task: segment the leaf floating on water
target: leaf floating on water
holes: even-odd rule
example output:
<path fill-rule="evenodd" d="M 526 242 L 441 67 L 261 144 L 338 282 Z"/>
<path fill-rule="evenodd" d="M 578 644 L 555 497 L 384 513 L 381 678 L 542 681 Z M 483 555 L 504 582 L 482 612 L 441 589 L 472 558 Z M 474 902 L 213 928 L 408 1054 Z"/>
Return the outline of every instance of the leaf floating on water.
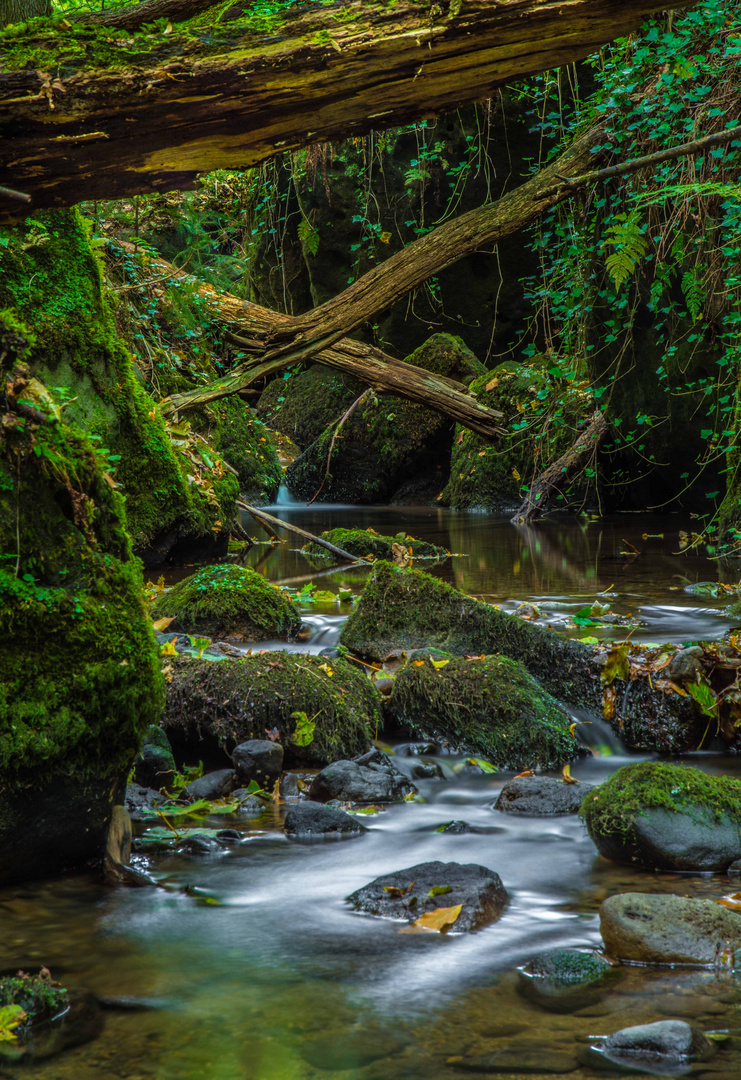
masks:
<path fill-rule="evenodd" d="M 442 885 L 440 886 L 435 886 L 430 889 L 428 893 L 428 897 L 432 898 L 439 895 L 443 895 L 452 892 L 452 886 L 446 885 Z"/>
<path fill-rule="evenodd" d="M 468 763 L 478 766 L 485 774 L 492 774 L 498 772 L 496 766 L 484 759 L 476 757 L 471 757 L 466 759 Z"/>
<path fill-rule="evenodd" d="M 161 632 L 166 631 L 170 624 L 174 621 L 175 617 L 164 617 L 153 622 L 153 626 L 154 630 Z"/>
<path fill-rule="evenodd" d="M 741 893 L 737 893 L 722 897 L 716 901 L 717 904 L 733 911 L 741 912 Z"/>
<path fill-rule="evenodd" d="M 443 934 L 456 922 L 462 911 L 462 904 L 458 904 L 447 908 L 438 908 L 424 914 L 417 919 L 412 925 L 425 930 L 438 931 Z"/>

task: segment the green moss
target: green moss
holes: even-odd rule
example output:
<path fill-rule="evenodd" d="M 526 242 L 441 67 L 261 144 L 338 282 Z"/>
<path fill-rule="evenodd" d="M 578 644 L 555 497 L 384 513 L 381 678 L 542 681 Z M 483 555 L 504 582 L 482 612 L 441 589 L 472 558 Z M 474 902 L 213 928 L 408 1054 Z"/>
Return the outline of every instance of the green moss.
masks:
<path fill-rule="evenodd" d="M 261 395 L 258 405 L 258 414 L 269 426 L 287 436 L 303 450 L 312 444 L 326 428 L 338 421 L 350 405 L 366 388 L 354 377 L 317 364 L 300 373 L 289 373 L 272 381 Z"/>
<path fill-rule="evenodd" d="M 67 990 L 47 977 L 26 975 L 22 972 L 15 976 L 0 978 L 0 1008 L 12 1005 L 20 1006 L 26 1014 L 27 1018 L 16 1030 L 15 1034 L 23 1037 L 33 1025 L 51 1020 L 65 1010 L 69 1004 L 69 996 Z"/>
<path fill-rule="evenodd" d="M 216 417 L 217 423 L 212 435 L 212 444 L 238 473 L 240 489 L 251 503 L 272 503 L 282 481 L 282 470 L 276 449 L 268 430 L 237 397 L 232 397 L 216 403 L 209 409 Z"/>
<path fill-rule="evenodd" d="M 212 488 L 216 498 L 188 479 L 193 467 L 172 445 L 163 422 L 135 374 L 131 358 L 116 332 L 112 310 L 103 288 L 100 265 L 90 244 L 89 229 L 77 211 L 48 211 L 18 227 L 0 229 L 0 308 L 4 308 L 3 323 L 8 329 L 8 318 L 33 326 L 35 339 L 27 350 L 32 370 L 52 388 L 56 387 L 66 414 L 111 452 L 110 465 L 125 497 L 129 528 L 137 549 L 148 546 L 158 535 L 171 533 L 173 539 L 211 537 L 218 518 L 225 529 L 236 516 L 237 481 L 232 475 L 214 475 Z"/>
<path fill-rule="evenodd" d="M 612 972 L 612 965 L 597 953 L 580 951 L 573 949 L 557 949 L 537 956 L 526 965 L 525 972 L 536 979 L 546 980 L 551 984 L 558 986 L 573 986 L 594 983 L 604 978 Z"/>
<path fill-rule="evenodd" d="M 602 713 L 601 663 L 597 650 L 584 643 L 563 638 L 552 630 L 529 623 L 473 598 L 423 572 L 378 561 L 358 603 L 342 629 L 341 644 L 365 658 L 380 661 L 396 647 L 408 651 L 431 645 L 456 655 L 500 654 L 522 662 L 530 673 L 557 699 Z M 677 753 L 697 746 L 708 722 L 690 700 L 655 692 L 646 679 L 618 685 L 618 694 L 622 694 L 620 734 L 632 748 Z"/>
<path fill-rule="evenodd" d="M 454 748 L 481 756 L 501 768 L 518 770 L 533 767 L 553 769 L 584 752 L 569 730 L 570 718 L 551 696 L 538 684 L 520 663 L 499 656 L 489 656 L 479 660 L 451 659 L 438 668 L 431 660 L 404 668 L 395 678 L 385 714 L 419 738 L 442 738 Z"/>
<path fill-rule="evenodd" d="M 152 608 L 153 618 L 174 617 L 175 621 L 171 626 L 172 630 L 195 631 L 212 635 L 236 635 L 247 641 L 257 641 L 275 637 L 288 638 L 295 636 L 301 625 L 301 614 L 293 601 L 252 569 L 232 565 L 217 565 L 203 568 L 178 583 L 159 597 Z"/>
<path fill-rule="evenodd" d="M 402 486 L 421 473 L 439 472 L 439 492 L 446 479 L 452 436 L 449 419 L 419 404 L 386 394 L 380 394 L 357 409 L 344 425 L 332 451 L 330 469 L 322 490 L 322 500 L 366 504 L 388 500 Z M 468 381 L 483 371 L 483 367 L 459 338 L 446 334 L 435 334 L 407 358 L 407 362 L 436 374 L 462 381 Z M 316 440 L 286 471 L 286 481 L 291 492 L 301 498 L 311 498 L 324 480 L 334 428 L 328 428 Z"/>
<path fill-rule="evenodd" d="M 564 639 L 545 628 L 530 624 L 464 594 L 424 572 L 398 567 L 386 562 L 379 562 L 342 631 L 341 643 L 363 657 L 379 661 L 395 648 L 410 650 L 431 646 L 459 655 L 500 654 L 520 661 L 554 695 L 566 701 L 585 704 L 601 710 L 602 694 L 597 666 L 591 667 L 594 653 L 588 645 Z"/>
<path fill-rule="evenodd" d="M 168 691 L 164 727 L 170 734 L 193 741 L 205 735 L 215 736 L 228 749 L 249 738 L 265 739 L 265 732 L 278 728 L 288 759 L 318 765 L 353 757 L 367 750 L 380 725 L 379 697 L 368 678 L 348 661 L 286 652 L 268 652 L 244 659 L 215 662 L 179 659 L 172 662 L 173 679 Z M 297 723 L 296 712 L 303 712 L 315 725 L 312 741 L 305 747 L 291 742 Z"/>
<path fill-rule="evenodd" d="M 123 501 L 104 479 L 104 457 L 83 433 L 52 418 L 37 426 L 9 412 L 0 434 L 0 458 L 12 483 L 0 488 L 0 633 L 4 642 L 0 687 L 0 763 L 5 797 L 18 785 L 37 782 L 41 773 L 47 785 L 54 775 L 115 779 L 126 774 L 137 749 L 141 731 L 159 718 L 162 702 L 162 684 L 151 622 L 143 602 L 141 571 L 124 528 Z"/>
<path fill-rule="evenodd" d="M 359 558 L 371 556 L 376 559 L 391 559 L 393 555 L 392 548 L 394 544 L 401 544 L 412 551 L 412 558 L 432 558 L 439 559 L 447 557 L 450 553 L 447 549 L 415 538 L 402 532 L 392 537 L 378 534 L 372 529 L 366 530 L 338 528 L 322 532 L 321 538 Z M 334 559 L 330 552 L 316 543 L 310 542 L 302 548 L 302 553 L 314 558 Z"/>
<path fill-rule="evenodd" d="M 520 504 L 532 479 L 571 446 L 577 437 L 577 425 L 589 410 L 591 400 L 586 394 L 561 380 L 554 380 L 542 366 L 523 366 L 507 361 L 471 383 L 471 391 L 481 403 L 504 413 L 503 426 L 508 433 L 496 444 L 459 425 L 456 430 L 451 459 L 450 478 L 444 490 L 442 502 L 455 508 L 483 508 L 495 510 L 511 510 Z M 567 489 L 558 497 L 565 507 L 574 493 Z"/>
<path fill-rule="evenodd" d="M 636 816 L 647 810 L 657 808 L 691 814 L 695 810 L 706 807 L 719 821 L 725 814 L 741 822 L 741 779 L 711 776 L 694 767 L 658 762 L 643 762 L 622 767 L 606 782 L 586 795 L 580 812 L 591 834 L 608 836 L 620 834 L 630 841 L 635 839 L 633 827 Z"/>

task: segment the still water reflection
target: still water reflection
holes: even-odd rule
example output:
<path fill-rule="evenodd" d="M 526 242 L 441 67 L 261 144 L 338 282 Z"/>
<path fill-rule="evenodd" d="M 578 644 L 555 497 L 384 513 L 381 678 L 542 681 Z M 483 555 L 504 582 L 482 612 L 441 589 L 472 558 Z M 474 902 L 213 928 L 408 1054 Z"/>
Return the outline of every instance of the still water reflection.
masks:
<path fill-rule="evenodd" d="M 157 877 L 207 890 L 220 905 L 205 905 L 179 891 L 104 888 L 93 875 L 0 890 L 0 970 L 46 966 L 72 986 L 88 987 L 110 1003 L 104 1032 L 96 1041 L 27 1068 L 7 1065 L 6 1075 L 52 1080 L 100 1080 L 117 1077 L 169 1080 L 403 1080 L 407 1077 L 462 1079 L 474 1065 L 489 1075 L 596 1075 L 577 1058 L 587 1036 L 670 1016 L 687 1019 L 707 1030 L 728 1029 L 741 1036 L 741 983 L 731 972 L 620 970 L 611 987 L 557 1011 L 525 996 L 516 968 L 544 947 L 600 945 L 597 910 L 604 897 L 621 890 L 660 891 L 714 898 L 740 887 L 738 876 L 649 874 L 601 861 L 578 819 L 514 819 L 491 809 L 507 774 L 420 782 L 424 803 L 393 806 L 363 820 L 369 832 L 356 841 L 308 846 L 288 842 L 279 827 L 284 808 L 275 808 L 247 829 L 241 842 L 215 856 L 153 856 L 148 866 Z M 721 615 L 723 601 L 699 600 L 681 590 L 690 581 L 735 577 L 699 554 L 679 555 L 678 519 L 625 518 L 578 524 L 549 522 L 536 530 L 519 530 L 492 516 L 423 509 L 278 508 L 279 512 L 314 532 L 349 523 L 391 533 L 404 529 L 463 554 L 432 571 L 466 591 L 511 608 L 524 600 L 546 604 L 549 618 L 590 601 L 612 586 L 614 611 L 638 614 L 647 624 L 644 636 L 674 641 L 719 635 L 732 621 Z M 499 872 L 513 900 L 500 922 L 474 935 L 399 935 L 398 924 L 353 914 L 343 902 L 348 894 L 377 875 L 432 859 L 483 864 Z M 287 544 L 271 553 L 255 547 L 248 559 L 273 581 L 317 575 Z M 608 740 L 597 722 L 592 742 L 602 753 L 572 766 L 579 780 L 598 782 L 628 759 L 614 738 Z M 741 1076 L 740 1042 L 727 1041 L 714 1060 L 693 1070 L 706 1080 Z M 317 632 L 309 648 L 335 641 L 343 615 L 332 605 L 306 614 Z M 738 772 L 738 760 L 700 753 L 692 762 L 717 773 Z M 322 588 L 361 584 L 366 571 L 343 571 L 320 579 Z M 478 831 L 465 834 L 438 834 L 439 825 L 461 818 Z M 416 759 L 399 756 L 406 768 Z"/>

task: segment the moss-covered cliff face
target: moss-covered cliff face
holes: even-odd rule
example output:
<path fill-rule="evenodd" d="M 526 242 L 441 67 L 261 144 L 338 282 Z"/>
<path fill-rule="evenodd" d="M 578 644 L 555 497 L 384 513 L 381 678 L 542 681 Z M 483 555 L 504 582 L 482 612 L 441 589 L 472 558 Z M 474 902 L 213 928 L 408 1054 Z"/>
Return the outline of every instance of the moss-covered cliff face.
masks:
<path fill-rule="evenodd" d="M 407 485 L 427 487 L 426 496 L 416 494 L 417 501 L 430 501 L 440 493 L 447 478 L 453 431 L 451 420 L 421 405 L 386 394 L 380 394 L 361 405 L 344 425 L 332 451 L 330 466 L 321 497 L 326 501 L 366 504 L 391 500 L 405 501 Z M 443 376 L 467 383 L 484 372 L 483 366 L 459 338 L 446 334 L 436 334 L 407 358 L 407 362 Z M 330 447 L 335 430 L 333 426 L 326 429 L 286 471 L 286 481 L 290 491 L 299 498 L 311 499 L 324 480 Z"/>
<path fill-rule="evenodd" d="M 258 415 L 272 428 L 287 436 L 302 450 L 308 448 L 330 425 L 335 424 L 366 387 L 354 377 L 314 363 L 307 371 L 296 374 L 287 373 L 273 380 L 261 395 L 257 409 Z"/>
<path fill-rule="evenodd" d="M 10 390 L 0 413 L 0 632 L 3 642 L 0 694 L 0 883 L 45 875 L 101 855 L 112 804 L 118 801 L 143 731 L 159 719 L 163 703 L 163 687 L 151 622 L 143 602 L 141 564 L 134 557 L 126 530 L 123 500 L 114 488 L 107 455 L 77 427 L 67 424 L 49 392 L 20 365 L 10 374 L 8 365 L 24 353 L 29 335 L 18 326 L 11 332 L 0 328 L 0 368 Z"/>
<path fill-rule="evenodd" d="M 131 358 L 117 334 L 111 308 L 103 288 L 100 268 L 86 225 L 77 211 L 49 211 L 14 228 L 0 228 L 0 308 L 6 320 L 18 319 L 34 328 L 35 340 L 27 358 L 34 374 L 56 390 L 68 416 L 115 457 L 116 481 L 125 497 L 128 526 L 136 548 L 151 551 L 153 563 L 180 541 L 209 540 L 223 531 L 237 514 L 233 502 L 239 492 L 236 479 L 226 471 L 212 477 L 213 498 L 189 478 L 189 464 L 175 449 L 163 422 L 136 375 Z M 222 524 L 214 533 L 217 520 Z"/>
<path fill-rule="evenodd" d="M 506 362 L 476 379 L 470 389 L 482 404 L 500 410 L 504 415 L 503 426 L 507 432 L 496 445 L 458 424 L 453 445 L 449 480 L 443 492 L 442 502 L 457 509 L 480 508 L 498 511 L 512 511 L 520 505 L 530 482 L 572 445 L 576 438 L 578 425 L 590 412 L 591 398 L 581 387 L 550 375 L 544 363 L 524 365 Z M 554 498 L 554 505 L 566 508 L 585 495 L 582 480 L 575 491 L 569 487 Z"/>

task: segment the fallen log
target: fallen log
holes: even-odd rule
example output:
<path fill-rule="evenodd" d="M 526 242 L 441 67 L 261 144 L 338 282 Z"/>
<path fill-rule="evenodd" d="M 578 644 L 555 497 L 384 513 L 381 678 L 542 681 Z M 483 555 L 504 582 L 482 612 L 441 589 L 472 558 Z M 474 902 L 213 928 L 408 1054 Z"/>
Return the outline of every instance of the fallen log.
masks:
<path fill-rule="evenodd" d="M 260 509 L 252 506 L 239 498 L 236 505 L 251 515 L 256 522 L 264 527 L 271 526 L 266 530 L 274 535 L 274 530 L 282 529 L 321 546 L 336 556 L 351 563 L 358 563 L 357 556 L 352 554 L 309 532 L 273 516 Z"/>
<path fill-rule="evenodd" d="M 585 643 L 564 638 L 555 631 L 521 619 L 475 599 L 425 573 L 379 562 L 341 633 L 340 643 L 364 659 L 379 662 L 395 649 L 410 650 L 432 646 L 456 655 L 471 656 L 498 654 L 521 661 L 542 686 L 563 703 L 603 715 L 605 692 L 602 678 L 608 653 Z M 630 679 L 610 678 L 609 689 L 616 711 L 610 722 L 630 748 L 676 754 L 699 746 L 708 723 L 690 697 L 653 687 L 649 674 Z"/>
<path fill-rule="evenodd" d="M 607 434 L 608 427 L 604 414 L 597 409 L 590 423 L 571 447 L 536 478 L 530 486 L 527 496 L 511 520 L 513 524 L 522 525 L 530 523 L 543 513 L 552 494 L 570 482 L 573 477 L 582 471 L 593 458 Z"/>
<path fill-rule="evenodd" d="M 31 194 L 34 209 L 194 187 L 199 173 L 221 168 L 249 168 L 288 149 L 344 138 L 425 118 L 488 98 L 497 86 L 589 56 L 610 40 L 635 31 L 646 16 L 664 7 L 664 0 L 447 0 L 439 3 L 369 1 L 364 3 L 284 5 L 217 6 L 182 24 L 134 29 L 142 14 L 127 8 L 122 28 L 116 29 L 114 11 L 102 17 L 108 25 L 52 19 L 0 32 L 0 185 Z M 0 204 L 6 218 L 25 216 L 25 210 L 4 199 Z M 673 8 L 687 7 L 691 0 L 674 0 Z"/>
<path fill-rule="evenodd" d="M 412 400 L 444 415 L 494 441 L 502 433 L 498 423 L 503 414 L 479 403 L 463 384 L 391 357 L 381 350 L 350 339 L 344 339 L 331 348 L 318 352 L 317 361 L 354 376 L 376 389 Z M 294 322 L 293 317 L 264 308 L 226 293 L 217 293 L 211 285 L 194 283 L 209 316 L 216 321 L 248 332 L 249 338 L 230 332 L 225 333 L 225 338 L 245 351 L 259 354 L 265 347 L 268 335 L 276 326 Z M 268 361 L 253 355 L 250 360 L 235 367 L 229 374 L 209 385 L 164 399 L 160 404 L 162 414 L 169 416 L 242 391 L 252 383 L 286 366 L 290 362 L 283 356 Z M 181 280 L 195 283 L 192 277 L 161 258 L 147 256 L 147 268 L 152 274 L 154 282 Z M 126 242 L 117 241 L 110 246 L 114 258 L 118 247 L 128 255 L 136 254 L 135 246 Z"/>

